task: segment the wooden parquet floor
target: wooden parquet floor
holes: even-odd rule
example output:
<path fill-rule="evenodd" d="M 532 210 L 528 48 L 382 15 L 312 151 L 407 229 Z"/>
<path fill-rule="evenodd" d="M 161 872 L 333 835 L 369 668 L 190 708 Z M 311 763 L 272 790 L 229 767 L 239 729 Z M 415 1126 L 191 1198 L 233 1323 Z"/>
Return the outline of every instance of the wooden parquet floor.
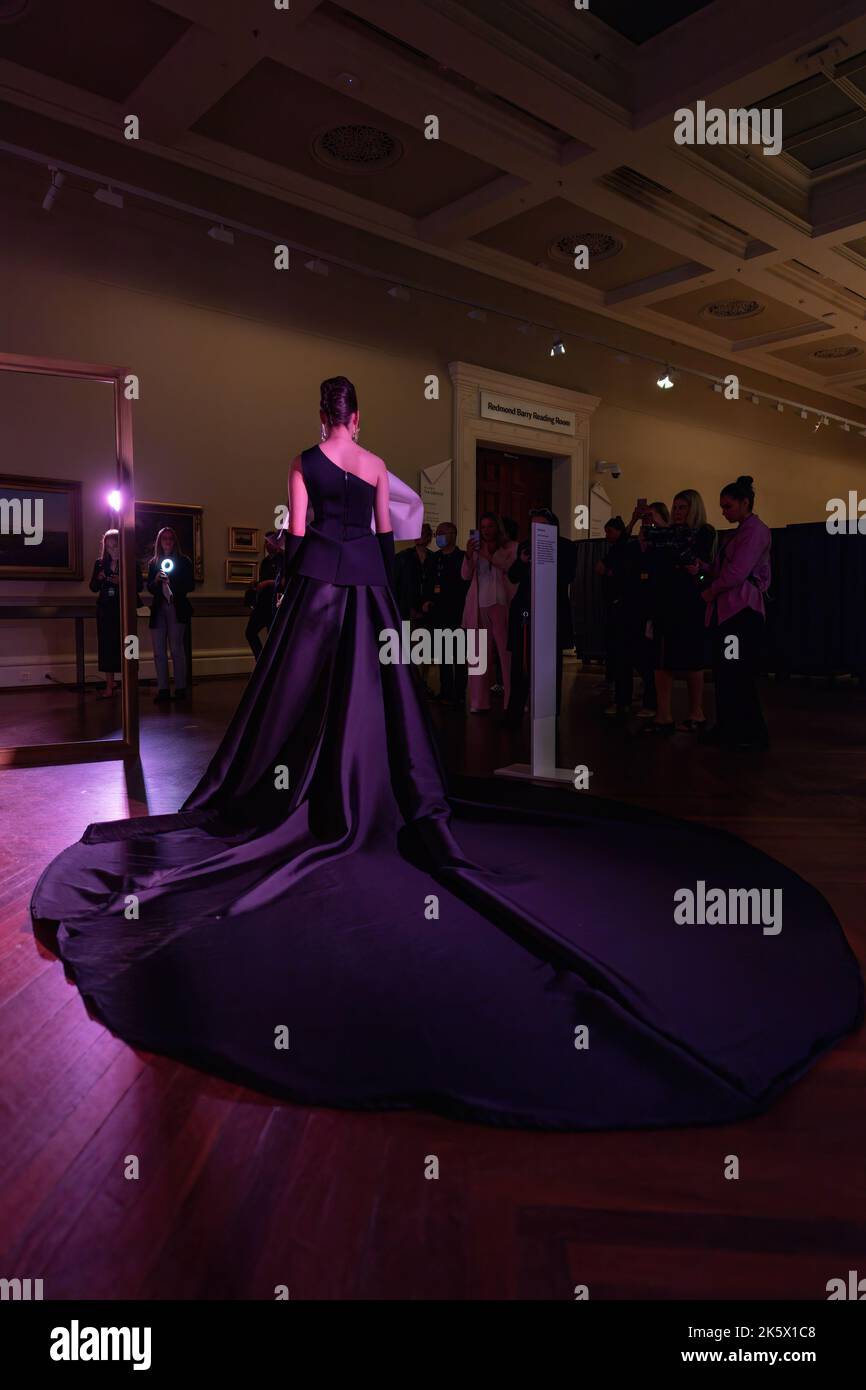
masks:
<path fill-rule="evenodd" d="M 142 773 L 127 783 L 122 766 L 110 763 L 0 772 L 0 1276 L 43 1278 L 46 1298 L 272 1299 L 275 1285 L 287 1284 L 293 1299 L 572 1299 L 575 1284 L 587 1284 L 592 1298 L 824 1299 L 827 1279 L 866 1268 L 866 1052 L 863 1033 L 846 1040 L 764 1116 L 739 1126 L 637 1133 L 543 1134 L 455 1123 L 423 1113 L 365 1114 L 282 1105 L 163 1058 L 137 1053 L 89 1018 L 75 989 L 30 932 L 28 899 L 42 866 L 94 820 L 175 809 L 207 760 L 243 685 L 234 680 L 198 684 L 191 711 L 151 709 L 145 693 Z M 590 766 L 593 792 L 732 830 L 797 870 L 831 900 L 862 963 L 866 954 L 863 906 L 866 895 L 866 692 L 791 684 L 766 691 L 775 747 L 761 760 L 734 760 L 683 738 L 649 741 L 603 723 L 594 678 L 567 671 L 562 762 Z M 459 771 L 482 776 L 526 753 L 496 720 L 436 711 L 447 762 Z M 4 743 L 75 725 L 83 698 L 91 734 L 103 716 L 89 695 L 0 693 Z M 740 1159 L 740 1180 L 724 1180 L 725 1157 Z M 139 1156 L 140 1179 L 124 1178 L 126 1156 Z M 425 1158 L 439 1157 L 440 1178 L 425 1179 Z"/>

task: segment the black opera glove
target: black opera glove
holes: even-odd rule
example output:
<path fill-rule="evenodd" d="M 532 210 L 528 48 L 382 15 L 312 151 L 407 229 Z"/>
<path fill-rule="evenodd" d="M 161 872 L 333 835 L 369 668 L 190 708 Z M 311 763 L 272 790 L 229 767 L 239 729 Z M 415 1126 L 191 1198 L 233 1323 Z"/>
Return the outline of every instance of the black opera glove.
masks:
<path fill-rule="evenodd" d="M 396 601 L 396 594 L 394 568 L 395 564 L 395 547 L 393 530 L 385 532 L 377 532 L 376 537 L 381 553 L 387 581 L 387 585 Z"/>
<path fill-rule="evenodd" d="M 283 573 L 286 581 L 293 574 L 297 561 L 299 552 L 305 539 L 305 535 L 288 534 L 285 539 L 284 550 Z"/>

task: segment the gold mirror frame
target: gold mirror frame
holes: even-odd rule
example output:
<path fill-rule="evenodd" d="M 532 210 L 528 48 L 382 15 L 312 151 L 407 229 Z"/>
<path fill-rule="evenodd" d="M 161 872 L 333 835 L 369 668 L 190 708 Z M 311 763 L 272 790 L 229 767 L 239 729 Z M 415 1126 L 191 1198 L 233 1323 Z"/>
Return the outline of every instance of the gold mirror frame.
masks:
<path fill-rule="evenodd" d="M 122 634 L 138 634 L 135 533 L 135 509 L 132 432 L 132 404 L 123 393 L 129 369 L 74 361 L 0 353 L 0 371 L 103 382 L 113 386 L 115 418 L 117 487 L 121 494 L 122 508 L 117 520 L 120 537 L 120 597 Z M 138 659 L 125 659 L 122 686 L 122 737 L 118 739 L 99 739 L 5 747 L 0 747 L 0 767 L 41 766 L 62 763 L 119 759 L 137 759 L 139 752 Z"/>

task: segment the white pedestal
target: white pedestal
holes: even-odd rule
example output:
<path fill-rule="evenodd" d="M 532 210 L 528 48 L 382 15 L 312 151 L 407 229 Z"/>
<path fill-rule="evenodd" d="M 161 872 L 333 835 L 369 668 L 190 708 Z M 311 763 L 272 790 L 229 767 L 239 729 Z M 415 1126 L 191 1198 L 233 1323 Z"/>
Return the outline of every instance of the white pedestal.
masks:
<path fill-rule="evenodd" d="M 495 775 L 506 776 L 547 783 L 573 782 L 573 770 L 556 767 L 557 640 L 557 531 L 554 526 L 534 523 L 531 528 L 532 564 L 530 669 L 531 764 L 514 764 L 495 770 Z"/>

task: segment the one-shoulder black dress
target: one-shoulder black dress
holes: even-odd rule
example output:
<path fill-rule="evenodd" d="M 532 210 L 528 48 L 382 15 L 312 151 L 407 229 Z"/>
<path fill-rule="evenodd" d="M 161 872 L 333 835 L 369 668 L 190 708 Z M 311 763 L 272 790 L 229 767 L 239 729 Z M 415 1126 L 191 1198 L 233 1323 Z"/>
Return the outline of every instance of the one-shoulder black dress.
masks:
<path fill-rule="evenodd" d="M 45 869 L 34 893 L 33 914 L 59 924 L 58 951 L 93 1010 L 122 1038 L 295 1101 L 358 1108 L 424 1107 L 489 1123 L 569 1129 L 725 1123 L 759 1112 L 861 1019 L 861 978 L 853 956 L 828 903 L 796 874 L 731 836 L 598 801 L 581 790 L 525 793 L 508 782 L 475 801 L 449 796 L 414 669 L 380 662 L 380 634 L 401 624 L 371 521 L 374 489 L 314 447 L 301 456 L 313 514 L 261 658 L 216 754 L 179 813 L 93 826 Z M 698 919 L 710 891 L 781 894 L 780 930 L 756 922 L 677 921 L 683 889 L 692 893 Z"/>

